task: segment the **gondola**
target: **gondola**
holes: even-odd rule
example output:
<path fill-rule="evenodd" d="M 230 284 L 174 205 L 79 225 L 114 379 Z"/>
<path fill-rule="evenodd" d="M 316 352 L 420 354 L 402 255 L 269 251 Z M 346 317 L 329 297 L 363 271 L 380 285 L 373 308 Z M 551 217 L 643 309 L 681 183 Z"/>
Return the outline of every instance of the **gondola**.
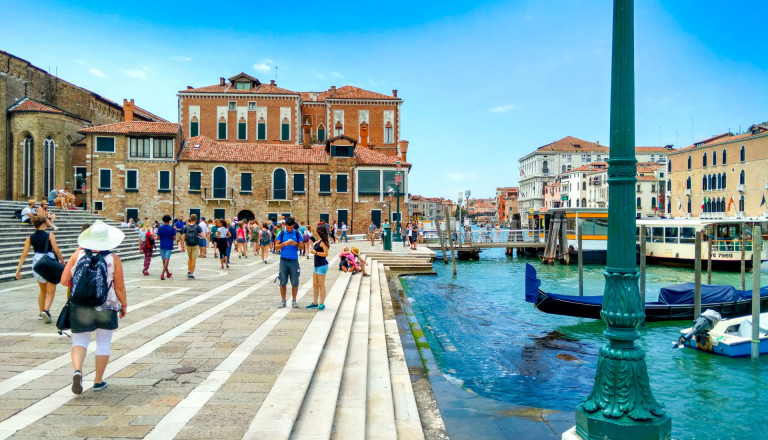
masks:
<path fill-rule="evenodd" d="M 537 279 L 535 269 L 528 263 L 526 267 L 525 293 L 526 301 L 533 303 L 538 310 L 546 313 L 584 318 L 600 319 L 603 296 L 582 296 L 557 294 L 546 292 L 539 287 L 541 281 Z M 662 288 L 657 302 L 645 302 L 646 322 L 694 319 L 694 283 L 688 282 Z M 752 305 L 752 292 L 738 290 L 729 285 L 701 285 L 701 310 L 712 309 L 717 311 L 725 318 L 735 317 L 750 314 Z M 760 312 L 768 312 L 768 287 L 761 287 L 760 292 Z"/>

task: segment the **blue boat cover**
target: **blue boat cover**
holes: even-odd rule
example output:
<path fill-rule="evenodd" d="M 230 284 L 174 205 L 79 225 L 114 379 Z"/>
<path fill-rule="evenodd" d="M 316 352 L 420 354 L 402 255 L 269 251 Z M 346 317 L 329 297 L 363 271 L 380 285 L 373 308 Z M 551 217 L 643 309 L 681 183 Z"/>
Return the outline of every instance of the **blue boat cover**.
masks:
<path fill-rule="evenodd" d="M 743 297 L 742 293 L 730 285 L 709 285 L 701 284 L 701 300 L 702 304 L 707 304 L 737 301 L 748 298 Z M 658 302 L 671 305 L 676 304 L 694 304 L 694 297 L 695 283 L 689 282 L 680 284 L 666 287 L 660 289 L 660 293 L 658 298 Z"/>
<path fill-rule="evenodd" d="M 525 299 L 527 302 L 536 303 L 538 299 L 538 290 L 542 280 L 537 279 L 536 269 L 530 264 L 526 263 L 525 284 Z"/>

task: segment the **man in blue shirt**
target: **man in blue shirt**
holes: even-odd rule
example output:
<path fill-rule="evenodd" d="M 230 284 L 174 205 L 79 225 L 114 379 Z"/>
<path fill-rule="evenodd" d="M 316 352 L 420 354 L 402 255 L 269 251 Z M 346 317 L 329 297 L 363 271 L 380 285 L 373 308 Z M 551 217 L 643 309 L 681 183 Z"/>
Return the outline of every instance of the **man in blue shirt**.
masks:
<path fill-rule="evenodd" d="M 176 232 L 177 243 L 181 247 L 181 251 L 184 252 L 185 250 L 185 243 L 184 239 L 183 230 L 185 223 L 182 217 L 180 215 L 175 223 L 174 228 Z"/>
<path fill-rule="evenodd" d="M 163 263 L 163 269 L 161 273 L 161 280 L 164 280 L 166 272 L 169 279 L 172 275 L 168 269 L 169 261 L 174 245 L 174 240 L 177 235 L 175 229 L 171 224 L 172 216 L 165 214 L 162 219 L 164 224 L 159 227 L 157 232 L 157 236 L 160 242 L 160 253 Z"/>
<path fill-rule="evenodd" d="M 292 285 L 292 308 L 299 308 L 296 300 L 298 289 L 300 270 L 298 255 L 299 249 L 303 247 L 303 238 L 296 227 L 294 217 L 288 217 L 285 221 L 286 229 L 280 232 L 276 238 L 275 246 L 280 252 L 279 281 L 280 281 L 280 292 L 282 300 L 279 308 L 286 308 L 286 288 L 289 277 Z"/>

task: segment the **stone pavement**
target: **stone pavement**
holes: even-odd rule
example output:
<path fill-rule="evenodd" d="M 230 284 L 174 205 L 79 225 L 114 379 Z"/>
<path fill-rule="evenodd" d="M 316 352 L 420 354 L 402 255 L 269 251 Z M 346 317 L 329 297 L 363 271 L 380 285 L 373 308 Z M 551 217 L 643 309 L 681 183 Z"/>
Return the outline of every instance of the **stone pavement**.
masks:
<path fill-rule="evenodd" d="M 402 357 L 402 347 L 386 338 L 381 306 L 387 307 L 388 295 L 383 266 L 376 265 L 370 278 L 341 273 L 332 260 L 325 284 L 329 294 L 326 311 L 306 310 L 312 295 L 312 259 L 302 258 L 298 309 L 277 309 L 280 299 L 276 280 L 278 256 L 271 253 L 267 264 L 250 254 L 248 259 L 233 257 L 230 269 L 221 269 L 210 248 L 206 258 L 198 260 L 194 281 L 186 279 L 186 254 L 173 254 L 170 267 L 174 277 L 160 281 L 161 261 L 155 257 L 148 278 L 141 275 L 141 261 L 125 262 L 129 309 L 113 337 L 111 358 L 105 377 L 110 386 L 102 392 L 93 392 L 93 345 L 89 349 L 83 371 L 85 392 L 78 396 L 71 393 L 70 338 L 56 334 L 55 326 L 37 319 L 37 285 L 30 277 L 0 285 L 0 439 L 75 438 L 231 439 L 248 438 L 424 438 L 412 390 L 397 359 Z M 59 286 L 52 310 L 54 320 L 65 301 L 65 289 Z M 177 374 L 171 371 L 180 367 L 195 367 L 193 374 Z M 363 254 L 371 247 L 365 242 L 355 242 Z M 332 245 L 331 256 L 335 256 L 343 246 Z"/>

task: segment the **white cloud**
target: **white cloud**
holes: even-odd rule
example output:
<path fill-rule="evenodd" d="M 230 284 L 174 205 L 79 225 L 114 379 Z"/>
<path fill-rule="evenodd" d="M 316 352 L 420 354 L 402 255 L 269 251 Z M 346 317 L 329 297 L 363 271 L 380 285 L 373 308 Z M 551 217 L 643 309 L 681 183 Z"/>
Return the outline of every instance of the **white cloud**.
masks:
<path fill-rule="evenodd" d="M 502 113 L 506 112 L 510 110 L 514 110 L 518 108 L 518 106 L 514 104 L 505 104 L 507 105 L 502 105 L 494 107 L 495 108 L 490 109 L 491 112 L 498 113 Z"/>
<path fill-rule="evenodd" d="M 105 78 L 108 76 L 102 72 L 102 71 L 98 69 L 92 68 L 93 69 L 89 69 L 89 72 L 95 76 Z"/>
<path fill-rule="evenodd" d="M 146 75 L 147 68 L 143 68 L 145 69 L 140 69 L 124 70 L 123 73 L 127 76 L 134 78 L 139 79 L 146 81 L 150 80 L 149 79 Z"/>
<path fill-rule="evenodd" d="M 267 73 L 271 71 L 271 67 L 268 64 L 264 63 L 253 64 L 254 71 L 255 70 L 262 73 Z"/>
<path fill-rule="evenodd" d="M 183 56 L 174 56 L 170 58 L 170 59 L 174 61 L 179 61 L 188 62 L 192 61 L 192 59 L 191 57 Z"/>
<path fill-rule="evenodd" d="M 476 175 L 472 173 L 450 173 L 446 176 L 451 180 L 458 181 L 471 179 L 476 177 Z"/>

